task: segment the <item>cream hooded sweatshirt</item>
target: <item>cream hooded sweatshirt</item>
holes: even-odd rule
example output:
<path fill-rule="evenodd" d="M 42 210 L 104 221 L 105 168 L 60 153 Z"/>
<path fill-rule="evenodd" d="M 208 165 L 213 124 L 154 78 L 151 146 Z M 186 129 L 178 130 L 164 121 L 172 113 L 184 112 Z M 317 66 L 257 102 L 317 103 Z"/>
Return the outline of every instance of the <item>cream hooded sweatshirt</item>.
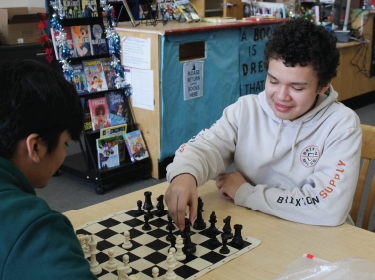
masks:
<path fill-rule="evenodd" d="M 204 129 L 176 151 L 174 161 L 167 168 L 167 178 L 169 182 L 176 176 L 183 173 L 190 173 L 196 178 L 198 186 L 224 172 L 228 166 L 234 162 L 235 170 L 241 173 L 248 183 L 243 184 L 235 194 L 235 204 L 273 215 L 288 220 L 306 224 L 334 226 L 344 223 L 348 216 L 355 191 L 359 172 L 362 133 L 359 118 L 353 111 L 337 101 L 337 94 L 331 86 L 327 93 L 319 96 L 314 108 L 301 117 L 293 121 L 277 119 L 269 105 L 264 91 L 257 95 L 246 95 L 225 109 L 221 118 L 209 129 Z"/>

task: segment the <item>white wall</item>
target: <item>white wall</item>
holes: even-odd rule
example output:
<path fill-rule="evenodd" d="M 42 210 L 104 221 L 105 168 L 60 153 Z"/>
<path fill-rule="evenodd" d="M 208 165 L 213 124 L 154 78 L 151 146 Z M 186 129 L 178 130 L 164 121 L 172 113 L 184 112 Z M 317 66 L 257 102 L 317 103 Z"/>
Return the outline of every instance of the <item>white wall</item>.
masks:
<path fill-rule="evenodd" d="M 0 8 L 19 7 L 45 7 L 45 0 L 11 0 L 13 1 L 5 0 L 0 0 Z"/>

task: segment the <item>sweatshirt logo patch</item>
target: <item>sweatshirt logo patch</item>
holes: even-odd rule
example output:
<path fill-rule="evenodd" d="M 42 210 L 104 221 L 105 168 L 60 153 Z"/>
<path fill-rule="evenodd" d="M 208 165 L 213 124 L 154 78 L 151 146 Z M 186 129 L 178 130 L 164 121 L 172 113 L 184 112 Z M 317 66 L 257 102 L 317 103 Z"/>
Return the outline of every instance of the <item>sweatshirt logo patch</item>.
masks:
<path fill-rule="evenodd" d="M 302 164 L 306 167 L 313 167 L 318 161 L 320 157 L 320 153 L 317 146 L 312 145 L 303 149 L 300 155 L 300 159 Z"/>

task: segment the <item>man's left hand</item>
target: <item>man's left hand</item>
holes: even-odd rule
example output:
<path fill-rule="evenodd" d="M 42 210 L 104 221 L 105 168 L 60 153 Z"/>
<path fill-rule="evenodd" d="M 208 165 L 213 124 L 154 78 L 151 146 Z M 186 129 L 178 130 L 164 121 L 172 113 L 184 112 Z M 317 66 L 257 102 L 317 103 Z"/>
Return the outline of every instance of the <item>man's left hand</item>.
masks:
<path fill-rule="evenodd" d="M 222 197 L 226 199 L 230 199 L 234 200 L 235 195 L 237 191 L 243 184 L 247 182 L 240 172 L 234 172 L 230 173 L 218 174 L 218 180 L 216 183 L 216 185 L 218 189 L 221 196 Z"/>

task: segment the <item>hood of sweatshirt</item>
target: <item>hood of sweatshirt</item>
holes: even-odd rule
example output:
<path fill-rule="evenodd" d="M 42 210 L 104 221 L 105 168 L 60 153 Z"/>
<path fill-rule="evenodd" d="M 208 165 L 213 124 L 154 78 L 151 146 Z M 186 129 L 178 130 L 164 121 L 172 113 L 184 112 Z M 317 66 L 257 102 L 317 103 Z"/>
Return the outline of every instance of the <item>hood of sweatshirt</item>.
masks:
<path fill-rule="evenodd" d="M 267 115 L 273 120 L 279 124 L 279 126 L 276 139 L 274 140 L 274 144 L 272 148 L 272 157 L 273 157 L 280 139 L 281 133 L 283 126 L 295 127 L 296 131 L 291 143 L 292 149 L 292 153 L 290 167 L 290 172 L 294 164 L 295 148 L 299 133 L 303 126 L 313 126 L 320 122 L 323 122 L 325 118 L 321 118 L 328 109 L 332 103 L 337 102 L 338 93 L 333 89 L 332 84 L 327 91 L 323 94 L 319 95 L 316 102 L 314 107 L 309 111 L 297 119 L 293 120 L 283 120 L 276 117 L 272 109 L 267 100 L 266 92 L 264 91 L 259 94 L 259 101 L 262 108 Z"/>

